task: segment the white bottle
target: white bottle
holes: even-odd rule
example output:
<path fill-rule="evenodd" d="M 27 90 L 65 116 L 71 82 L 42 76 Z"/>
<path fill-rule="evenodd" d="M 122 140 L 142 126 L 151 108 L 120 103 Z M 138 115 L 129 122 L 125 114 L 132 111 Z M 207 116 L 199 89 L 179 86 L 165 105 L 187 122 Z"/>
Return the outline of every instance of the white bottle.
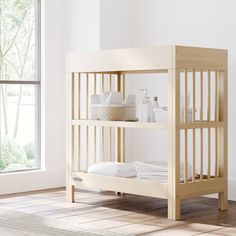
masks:
<path fill-rule="evenodd" d="M 151 122 L 152 120 L 152 104 L 148 95 L 148 93 L 147 89 L 142 89 L 139 91 L 144 93 L 144 97 L 142 99 L 141 104 L 139 104 L 137 110 L 138 110 L 137 115 L 139 123 L 140 122 Z"/>
<path fill-rule="evenodd" d="M 160 106 L 158 101 L 158 97 L 154 97 L 153 99 L 152 114 L 152 121 L 154 122 L 158 122 L 158 110 L 160 110 Z"/>

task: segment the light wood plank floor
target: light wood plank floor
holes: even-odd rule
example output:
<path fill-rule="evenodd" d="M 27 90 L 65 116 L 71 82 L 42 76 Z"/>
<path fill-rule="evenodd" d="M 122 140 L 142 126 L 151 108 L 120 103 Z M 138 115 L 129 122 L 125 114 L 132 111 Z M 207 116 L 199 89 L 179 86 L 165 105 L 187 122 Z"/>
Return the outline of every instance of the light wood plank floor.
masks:
<path fill-rule="evenodd" d="M 29 214 L 39 215 L 43 217 L 73 222 L 93 228 L 99 228 L 108 229 L 115 232 L 124 233 L 134 235 L 163 235 L 167 236 L 172 235 L 201 235 L 205 236 L 216 235 L 236 235 L 236 202 L 229 202 L 229 211 L 217 211 L 217 200 L 208 198 L 195 198 L 183 201 L 182 206 L 182 217 L 181 221 L 171 221 L 167 219 L 167 201 L 159 199 L 133 195 L 125 195 L 121 196 L 108 192 L 101 193 L 84 191 L 80 191 L 76 193 L 76 203 L 71 204 L 65 202 L 65 189 L 56 189 L 58 190 L 44 191 L 31 193 L 6 196 L 0 198 L 0 208 L 11 209 Z"/>

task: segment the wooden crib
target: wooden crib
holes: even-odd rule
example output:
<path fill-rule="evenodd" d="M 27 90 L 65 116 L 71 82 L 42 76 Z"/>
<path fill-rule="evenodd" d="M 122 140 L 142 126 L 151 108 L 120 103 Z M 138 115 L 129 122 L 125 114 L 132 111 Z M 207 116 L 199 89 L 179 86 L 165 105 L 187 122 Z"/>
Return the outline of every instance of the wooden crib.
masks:
<path fill-rule="evenodd" d="M 67 55 L 67 106 L 67 198 L 69 202 L 74 202 L 74 194 L 75 188 L 80 186 L 132 194 L 168 199 L 168 218 L 175 220 L 180 219 L 180 205 L 182 199 L 214 193 L 218 193 L 219 201 L 219 207 L 222 211 L 227 209 L 227 83 L 227 50 L 179 46 L 166 46 L 162 47 L 135 49 L 120 49 L 91 52 L 72 53 Z M 125 94 L 125 83 L 127 74 L 150 73 L 166 73 L 168 81 L 168 123 L 109 121 L 89 120 L 89 113 L 90 95 L 100 93 L 104 91 L 121 91 Z M 168 183 L 163 183 L 156 181 L 133 178 L 125 178 L 91 174 L 87 173 L 88 167 L 93 163 L 103 160 L 106 152 L 107 161 L 111 161 L 114 154 L 114 161 L 125 162 L 125 134 L 126 128 L 149 129 L 168 129 Z M 191 95 L 192 121 L 187 121 L 187 102 L 189 90 Z M 181 93 L 184 94 L 184 122 L 180 123 L 180 101 Z M 184 179 L 180 179 L 180 163 L 184 163 Z M 189 166 L 191 162 L 191 172 L 189 173 Z"/>

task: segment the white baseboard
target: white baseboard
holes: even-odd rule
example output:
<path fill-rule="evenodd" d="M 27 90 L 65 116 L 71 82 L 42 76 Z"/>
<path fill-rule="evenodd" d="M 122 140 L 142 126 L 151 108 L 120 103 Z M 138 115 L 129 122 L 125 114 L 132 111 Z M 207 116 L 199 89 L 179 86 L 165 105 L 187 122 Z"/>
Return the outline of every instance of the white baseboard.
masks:
<path fill-rule="evenodd" d="M 228 195 L 229 200 L 231 200 L 236 201 L 236 179 L 229 179 L 228 184 L 228 189 L 229 189 L 228 193 L 229 197 Z"/>
<path fill-rule="evenodd" d="M 62 187 L 65 186 L 66 181 L 65 170 L 66 169 L 55 169 L 51 170 L 39 170 L 20 172 L 1 174 L 0 177 L 0 195 L 5 194 L 17 193 L 24 192 L 39 190 L 54 188 Z"/>

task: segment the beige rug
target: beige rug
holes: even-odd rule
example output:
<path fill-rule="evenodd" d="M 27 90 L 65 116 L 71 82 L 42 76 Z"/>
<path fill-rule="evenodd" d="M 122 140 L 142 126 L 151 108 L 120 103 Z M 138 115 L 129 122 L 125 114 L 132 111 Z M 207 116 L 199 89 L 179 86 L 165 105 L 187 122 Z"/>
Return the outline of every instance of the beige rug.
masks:
<path fill-rule="evenodd" d="M 119 234 L 104 230 L 87 228 L 83 226 L 77 225 L 71 224 L 73 223 L 64 222 L 61 220 L 54 220 L 34 215 L 28 214 L 23 213 L 11 210 L 0 209 L 0 236 L 52 236 L 50 235 L 57 236 L 81 236 L 94 235 L 117 236 L 122 236 L 125 234 Z"/>

